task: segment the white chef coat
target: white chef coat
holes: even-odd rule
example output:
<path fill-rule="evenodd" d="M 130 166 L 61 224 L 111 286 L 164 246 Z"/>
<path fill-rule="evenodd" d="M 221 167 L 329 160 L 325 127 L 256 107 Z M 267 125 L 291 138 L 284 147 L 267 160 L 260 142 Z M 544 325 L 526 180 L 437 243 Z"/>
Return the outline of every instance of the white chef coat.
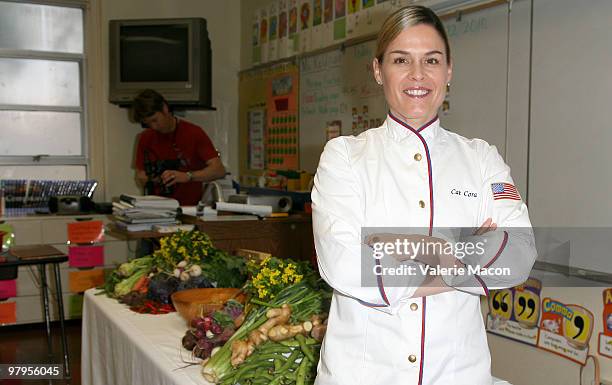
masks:
<path fill-rule="evenodd" d="M 480 296 L 492 288 L 511 287 L 522 283 L 528 276 L 536 256 L 533 236 L 526 206 L 521 200 L 505 199 L 494 200 L 491 185 L 496 182 L 513 184 L 509 169 L 494 147 L 479 139 L 467 139 L 440 127 L 437 117 L 416 131 L 390 114 L 382 126 L 368 130 L 356 137 L 338 137 L 328 142 L 321 157 L 312 193 L 314 238 L 321 276 L 334 288 L 326 336 L 322 346 L 316 385 L 488 385 L 492 383 L 489 352 L 480 307 Z M 362 287 L 361 282 L 361 227 L 425 227 L 431 230 L 443 226 L 479 227 L 489 216 L 502 229 L 482 235 L 487 239 L 485 252 L 481 259 L 465 259 L 463 263 L 484 266 L 511 266 L 513 274 L 509 277 L 470 277 L 475 283 L 457 290 L 421 298 L 411 298 L 418 286 L 386 287 L 382 281 L 378 287 Z"/>

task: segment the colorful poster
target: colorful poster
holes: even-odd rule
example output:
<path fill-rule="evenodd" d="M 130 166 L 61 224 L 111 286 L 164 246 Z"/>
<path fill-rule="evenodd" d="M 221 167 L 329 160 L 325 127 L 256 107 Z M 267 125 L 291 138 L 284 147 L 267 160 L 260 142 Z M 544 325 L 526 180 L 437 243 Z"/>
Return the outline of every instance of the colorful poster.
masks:
<path fill-rule="evenodd" d="M 313 5 L 313 26 L 317 26 L 323 23 L 323 17 L 322 0 L 314 0 Z"/>
<path fill-rule="evenodd" d="M 313 0 L 313 18 L 312 37 L 311 46 L 312 50 L 316 50 L 323 47 L 323 35 L 326 28 L 324 23 L 323 6 L 323 0 Z"/>
<path fill-rule="evenodd" d="M 17 319 L 16 314 L 16 302 L 6 302 L 4 303 L 0 303 L 0 326 L 8 324 L 12 324 L 16 323 Z"/>
<path fill-rule="evenodd" d="M 286 0 L 280 0 L 279 17 L 279 38 L 283 38 L 287 36 L 288 36 L 288 15 L 287 4 Z"/>
<path fill-rule="evenodd" d="M 346 0 L 335 0 L 334 14 L 333 37 L 334 41 L 342 40 L 346 38 L 347 23 L 346 16 Z"/>
<path fill-rule="evenodd" d="M 74 267 L 79 268 L 100 266 L 104 265 L 104 245 L 97 245 L 95 246 L 70 246 L 68 252 L 69 263 L 69 267 Z"/>
<path fill-rule="evenodd" d="M 335 19 L 338 19 L 346 16 L 346 0 L 335 0 L 335 4 L 334 11 Z"/>
<path fill-rule="evenodd" d="M 599 333 L 598 346 L 598 350 L 599 354 L 603 356 L 608 358 L 612 358 L 612 288 L 608 288 L 603 291 L 603 312 L 602 316 L 603 320 L 603 333 Z"/>
<path fill-rule="evenodd" d="M 289 56 L 290 53 L 288 48 L 289 40 L 289 23 L 288 16 L 289 18 L 288 0 L 279 0 L 279 6 L 278 27 L 279 31 L 278 54 L 278 58 L 281 59 Z"/>
<path fill-rule="evenodd" d="M 0 280 L 0 300 L 16 297 L 17 287 L 16 283 L 17 281 L 13 279 L 14 280 Z"/>
<path fill-rule="evenodd" d="M 361 0 L 347 0 L 348 13 L 346 23 L 346 37 L 349 38 L 356 36 L 359 28 L 360 16 L 361 18 L 360 6 Z"/>
<path fill-rule="evenodd" d="M 542 314 L 537 345 L 541 349 L 549 351 L 582 365 L 586 363 L 589 350 L 589 341 L 593 330 L 594 318 L 592 313 L 582 306 L 571 304 L 565 304 L 559 301 L 549 298 L 544 298 L 542 302 Z"/>
<path fill-rule="evenodd" d="M 273 61 L 278 59 L 278 0 L 273 0 L 270 4 L 268 9 L 269 29 L 268 52 L 268 61 Z"/>
<path fill-rule="evenodd" d="M 269 32 L 268 23 L 269 23 L 268 16 L 268 12 L 266 7 L 259 10 L 259 31 L 260 59 L 260 63 L 264 63 L 268 61 L 268 36 Z"/>
<path fill-rule="evenodd" d="M 101 242 L 104 240 L 104 226 L 102 221 L 82 221 L 71 223 L 67 224 L 68 240 L 69 244 L 83 244 Z"/>
<path fill-rule="evenodd" d="M 291 56 L 296 55 L 299 51 L 299 36 L 298 32 L 299 24 L 298 20 L 299 18 L 299 0 L 289 0 L 289 14 L 288 27 L 289 31 L 288 42 L 288 55 Z"/>
<path fill-rule="evenodd" d="M 325 23 L 328 23 L 332 21 L 334 16 L 333 9 L 334 0 L 324 0 L 324 10 L 323 14 Z"/>
<path fill-rule="evenodd" d="M 300 52 L 307 52 L 311 50 L 312 38 L 312 23 L 313 19 L 312 4 L 312 0 L 301 0 L 300 11 L 300 24 L 299 42 Z"/>
<path fill-rule="evenodd" d="M 96 270 L 76 271 L 69 272 L 69 290 L 73 293 L 80 293 L 92 288 L 100 286 L 104 283 L 104 269 L 94 269 Z"/>
<path fill-rule="evenodd" d="M 511 288 L 499 290 L 492 290 L 488 298 L 489 311 L 486 324 L 487 331 L 501 336 L 535 346 L 537 343 L 539 330 L 537 326 L 541 311 L 540 307 L 541 281 L 530 277 L 525 283 L 519 286 Z"/>
<path fill-rule="evenodd" d="M 267 119 L 266 146 L 266 164 L 269 169 L 298 169 L 298 151 L 299 147 L 298 140 L 299 136 L 297 115 L 298 75 L 297 70 L 283 73 L 271 79 L 268 84 Z"/>

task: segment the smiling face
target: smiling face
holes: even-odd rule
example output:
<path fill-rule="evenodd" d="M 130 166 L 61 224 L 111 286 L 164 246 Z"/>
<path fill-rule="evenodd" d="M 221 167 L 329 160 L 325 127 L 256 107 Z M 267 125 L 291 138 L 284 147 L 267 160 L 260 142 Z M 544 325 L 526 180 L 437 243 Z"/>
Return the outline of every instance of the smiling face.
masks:
<path fill-rule="evenodd" d="M 419 24 L 405 29 L 394 38 L 384 52 L 382 63 L 375 59 L 373 63 L 374 73 L 377 82 L 383 85 L 385 98 L 392 114 L 414 127 L 418 128 L 436 116 L 439 108 L 444 101 L 447 83 L 451 80 L 452 67 L 448 62 L 444 41 L 435 28 L 427 24 Z"/>

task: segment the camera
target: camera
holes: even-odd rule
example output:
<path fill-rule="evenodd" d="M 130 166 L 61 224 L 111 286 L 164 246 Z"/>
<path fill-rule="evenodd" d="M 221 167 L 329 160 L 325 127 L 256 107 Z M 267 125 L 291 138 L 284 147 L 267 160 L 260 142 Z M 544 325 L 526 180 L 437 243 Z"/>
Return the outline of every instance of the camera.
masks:
<path fill-rule="evenodd" d="M 150 160 L 147 152 L 144 153 L 144 168 L 148 179 L 144 187 L 144 195 L 154 195 L 156 185 L 159 189 L 159 194 L 163 196 L 170 196 L 174 191 L 174 186 L 168 186 L 161 182 L 159 179 L 165 170 L 178 170 L 181 165 L 180 159 L 162 160 Z"/>

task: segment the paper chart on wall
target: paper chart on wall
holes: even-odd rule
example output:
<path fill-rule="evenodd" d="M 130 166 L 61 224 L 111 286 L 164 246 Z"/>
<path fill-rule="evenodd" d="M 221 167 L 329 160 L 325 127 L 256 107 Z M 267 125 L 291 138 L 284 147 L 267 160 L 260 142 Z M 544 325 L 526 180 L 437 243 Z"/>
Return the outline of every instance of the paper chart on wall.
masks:
<path fill-rule="evenodd" d="M 298 169 L 299 144 L 297 100 L 298 96 L 298 70 L 294 69 L 277 75 L 270 79 L 267 86 L 266 118 L 267 122 L 266 129 L 266 164 L 269 169 L 277 170 Z"/>
<path fill-rule="evenodd" d="M 372 41 L 345 48 L 344 52 L 336 50 L 317 55 L 302 58 L 300 62 L 300 168 L 314 173 L 325 143 L 331 131 L 335 134 L 338 129 L 341 135 L 351 135 L 380 124 L 386 116 L 386 106 L 381 89 L 374 80 L 372 72 L 372 60 L 374 53 L 374 42 Z M 334 129 L 330 131 L 330 127 L 340 127 Z"/>

